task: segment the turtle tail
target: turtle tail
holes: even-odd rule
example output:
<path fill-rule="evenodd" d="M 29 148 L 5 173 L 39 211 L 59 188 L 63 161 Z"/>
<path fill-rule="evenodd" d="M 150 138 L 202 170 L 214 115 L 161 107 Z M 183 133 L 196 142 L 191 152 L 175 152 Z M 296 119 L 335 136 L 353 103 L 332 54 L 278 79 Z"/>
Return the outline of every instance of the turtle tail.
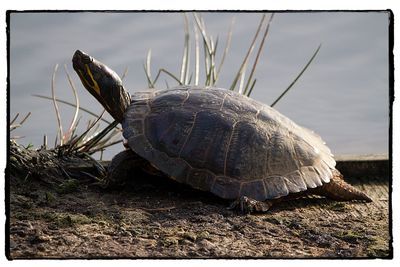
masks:
<path fill-rule="evenodd" d="M 315 194 L 321 195 L 338 201 L 342 201 L 359 200 L 367 202 L 372 202 L 372 200 L 369 196 L 357 189 L 352 186 L 343 180 L 343 176 L 335 169 L 333 177 L 330 182 L 320 187 L 313 189 L 316 190 Z"/>

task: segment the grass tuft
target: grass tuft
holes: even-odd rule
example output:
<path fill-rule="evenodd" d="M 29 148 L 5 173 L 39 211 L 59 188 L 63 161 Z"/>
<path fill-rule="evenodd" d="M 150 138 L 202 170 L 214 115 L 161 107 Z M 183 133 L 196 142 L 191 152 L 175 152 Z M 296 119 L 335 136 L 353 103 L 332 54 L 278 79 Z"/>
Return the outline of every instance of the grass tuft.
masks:
<path fill-rule="evenodd" d="M 58 127 L 58 133 L 55 139 L 54 149 L 59 149 L 65 156 L 72 153 L 77 154 L 86 154 L 91 155 L 97 152 L 103 152 L 105 148 L 122 142 L 122 140 L 116 140 L 117 134 L 121 132 L 120 128 L 116 127 L 118 123 L 116 121 L 110 122 L 102 118 L 104 114 L 105 110 L 99 115 L 97 115 L 93 112 L 80 106 L 79 97 L 75 86 L 69 73 L 65 65 L 65 72 L 75 98 L 75 103 L 71 103 L 67 101 L 58 99 L 55 96 L 56 87 L 55 78 L 58 67 L 58 64 L 54 69 L 51 89 L 52 93 L 52 97 L 50 97 L 39 95 L 33 95 L 45 99 L 52 100 L 56 111 Z M 61 120 L 61 116 L 57 103 L 63 103 L 75 108 L 74 114 L 67 132 L 63 135 Z M 78 119 L 79 111 L 84 111 L 96 117 L 96 119 L 92 122 L 89 121 L 87 129 L 80 135 L 76 134 L 80 119 Z M 102 120 L 108 124 L 108 126 L 99 131 L 99 122 Z M 42 148 L 47 148 L 47 137 L 45 134 Z M 15 121 L 18 116 L 12 120 Z"/>
<path fill-rule="evenodd" d="M 192 21 L 185 12 L 183 16 L 184 44 L 180 69 L 177 75 L 164 68 L 159 68 L 154 80 L 151 71 L 152 50 L 148 51 L 143 67 L 149 88 L 155 88 L 160 77 L 164 75 L 179 85 L 190 85 L 201 86 L 200 67 L 200 51 L 202 50 L 202 57 L 205 71 L 202 84 L 206 87 L 211 86 L 216 86 L 223 66 L 228 54 L 232 38 L 235 19 L 233 18 L 226 36 L 225 45 L 222 51 L 220 62 L 217 63 L 217 50 L 220 45 L 220 38 L 215 39 L 208 33 L 205 22 L 201 15 L 193 12 Z M 103 118 L 104 111 L 99 115 L 85 108 L 80 106 L 79 99 L 76 88 L 66 66 L 63 66 L 74 96 L 74 103 L 56 98 L 55 93 L 55 81 L 58 65 L 56 65 L 53 72 L 51 88 L 51 97 L 40 95 L 35 96 L 44 99 L 52 100 L 56 114 L 58 127 L 54 147 L 62 148 L 64 153 L 84 153 L 90 155 L 97 152 L 101 153 L 108 147 L 123 142 L 116 138 L 121 129 L 117 127 L 117 122 L 110 122 Z M 262 16 L 249 47 L 229 88 L 247 96 L 251 95 L 255 87 L 257 80 L 255 76 L 257 66 L 260 59 L 274 14 L 272 13 L 269 18 L 263 13 Z M 58 103 L 66 104 L 75 108 L 73 117 L 66 133 L 63 133 L 63 128 L 61 122 L 61 115 L 58 107 Z M 320 49 L 320 45 L 304 67 L 293 81 L 271 105 L 273 108 L 282 98 L 294 85 L 313 61 Z M 89 122 L 86 130 L 80 135 L 76 134 L 80 120 L 79 115 L 80 111 L 88 113 L 96 118 L 93 122 Z M 14 123 L 20 114 L 17 114 L 10 124 L 10 132 L 22 125 L 31 113 L 29 112 L 20 123 Z M 194 65 L 191 69 L 191 41 L 194 41 Z M 254 62 L 250 64 L 249 61 L 258 41 L 259 43 Z M 104 129 L 99 130 L 100 120 L 108 124 Z M 44 136 L 43 147 L 47 149 L 47 136 Z M 127 67 L 122 75 L 122 80 L 126 77 L 128 69 Z M 246 79 L 247 67 L 252 66 Z M 165 78 L 165 84 L 167 88 L 171 86 Z"/>

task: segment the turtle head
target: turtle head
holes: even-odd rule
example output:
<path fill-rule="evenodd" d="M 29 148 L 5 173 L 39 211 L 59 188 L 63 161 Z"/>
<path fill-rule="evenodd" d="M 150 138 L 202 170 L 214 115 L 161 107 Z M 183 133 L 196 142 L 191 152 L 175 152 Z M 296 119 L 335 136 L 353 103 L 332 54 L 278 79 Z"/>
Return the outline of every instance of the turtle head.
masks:
<path fill-rule="evenodd" d="M 72 59 L 73 67 L 85 88 L 95 97 L 112 116 L 117 122 L 122 122 L 124 112 L 130 103 L 130 96 L 123 86 L 120 77 L 112 70 L 104 64 L 98 61 L 92 57 L 79 50 L 77 50 L 74 54 Z"/>

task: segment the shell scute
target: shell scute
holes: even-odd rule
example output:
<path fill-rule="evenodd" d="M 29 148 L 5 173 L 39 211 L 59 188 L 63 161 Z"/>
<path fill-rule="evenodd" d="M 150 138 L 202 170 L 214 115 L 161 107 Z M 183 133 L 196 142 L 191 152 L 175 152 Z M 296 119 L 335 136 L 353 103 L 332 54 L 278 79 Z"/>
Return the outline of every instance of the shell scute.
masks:
<path fill-rule="evenodd" d="M 216 177 L 215 181 L 210 191 L 212 193 L 222 198 L 229 199 L 235 199 L 239 197 L 240 195 L 240 187 L 241 183 L 239 181 L 225 177 L 218 176 L 220 177 Z"/>
<path fill-rule="evenodd" d="M 217 113 L 204 111 L 201 111 L 197 113 L 195 120 L 185 143 L 179 155 L 181 157 L 185 159 L 195 168 L 202 168 L 207 169 L 218 175 L 223 173 L 225 156 L 228 146 L 229 139 L 233 122 L 228 120 L 223 120 Z"/>
<path fill-rule="evenodd" d="M 125 112 L 124 117 L 122 124 L 123 128 L 128 127 L 129 122 L 132 120 L 137 120 L 145 118 L 150 111 L 150 107 L 148 106 L 147 101 L 139 101 L 132 104 L 131 104 Z"/>
<path fill-rule="evenodd" d="M 155 112 L 159 111 L 162 112 L 166 110 L 174 107 L 181 106 L 185 100 L 188 96 L 188 91 L 186 90 L 180 90 L 170 91 L 166 90 L 168 91 L 162 92 L 152 99 L 151 103 L 151 107 Z"/>
<path fill-rule="evenodd" d="M 264 184 L 266 192 L 267 199 L 274 199 L 285 196 L 289 194 L 289 189 L 288 189 L 283 177 L 281 176 L 270 176 L 263 179 Z"/>
<path fill-rule="evenodd" d="M 305 182 L 307 186 L 307 188 L 314 188 L 322 185 L 321 179 L 318 174 L 315 170 L 313 166 L 303 166 L 305 167 L 301 167 L 300 171 Z"/>
<path fill-rule="evenodd" d="M 298 169 L 298 163 L 297 156 L 295 153 L 292 140 L 288 132 L 283 130 L 277 131 L 273 131 L 270 135 L 268 140 L 269 146 L 267 151 L 268 155 L 267 165 L 270 174 L 284 174 L 289 173 Z"/>
<path fill-rule="evenodd" d="M 123 131 L 124 135 L 124 136 L 128 136 L 131 137 L 143 134 L 143 121 L 139 119 L 137 120 L 131 120 L 126 122 L 123 128 L 125 129 Z"/>
<path fill-rule="evenodd" d="M 215 175 L 210 172 L 205 170 L 195 169 L 191 169 L 187 177 L 186 183 L 193 187 L 193 188 L 205 191 L 210 191 L 214 183 L 215 179 Z"/>
<path fill-rule="evenodd" d="M 257 200 L 262 201 L 266 199 L 266 191 L 265 186 L 263 180 L 260 179 L 255 181 L 247 182 L 242 183 L 241 188 L 240 194 L 244 196 L 250 196 L 254 199 Z"/>
<path fill-rule="evenodd" d="M 162 151 L 166 153 L 171 157 L 179 157 L 179 154 L 185 144 L 185 141 L 190 132 L 190 129 L 194 123 L 195 115 L 189 112 L 183 112 L 179 110 L 168 112 L 157 114 L 153 114 L 149 116 L 145 120 L 145 134 L 149 141 L 153 146 L 156 150 Z"/>
<path fill-rule="evenodd" d="M 256 107 L 247 100 L 249 99 L 244 99 L 241 97 L 237 97 L 237 95 L 233 95 L 233 96 L 225 98 L 224 103 L 222 109 L 226 111 L 230 110 L 232 114 L 236 114 L 240 117 L 242 118 L 244 117 L 251 118 L 255 117 L 258 112 L 258 111 L 257 107 Z"/>
<path fill-rule="evenodd" d="M 299 192 L 304 191 L 307 189 L 307 186 L 299 170 L 297 170 L 295 171 L 290 173 L 285 176 L 285 181 L 289 190 L 291 193 L 295 193 Z"/>
<path fill-rule="evenodd" d="M 223 102 L 223 98 L 217 97 L 211 93 L 206 89 L 199 89 L 195 90 L 190 90 L 188 94 L 189 94 L 187 99 L 185 100 L 184 104 L 185 106 L 190 108 L 195 107 L 200 110 L 204 108 L 208 110 L 216 109 L 220 109 Z"/>
<path fill-rule="evenodd" d="M 226 170 L 225 174 L 228 176 L 238 178 L 249 181 L 259 179 L 264 176 L 264 174 L 268 172 L 267 167 L 268 169 L 267 163 L 268 139 L 260 132 L 256 124 L 251 121 L 240 121 L 235 124 L 231 134 L 226 160 Z M 254 159 L 250 159 L 249 155 L 254 156 Z"/>

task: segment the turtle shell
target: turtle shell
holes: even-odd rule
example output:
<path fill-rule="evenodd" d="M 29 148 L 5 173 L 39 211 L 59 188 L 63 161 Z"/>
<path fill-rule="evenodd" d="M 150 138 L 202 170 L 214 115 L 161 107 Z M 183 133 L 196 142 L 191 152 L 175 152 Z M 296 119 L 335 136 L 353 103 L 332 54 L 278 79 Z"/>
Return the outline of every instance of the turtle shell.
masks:
<path fill-rule="evenodd" d="M 258 200 L 274 199 L 320 186 L 330 181 L 335 162 L 329 149 L 317 134 L 298 125 L 274 109 L 240 94 L 225 89 L 215 88 L 178 87 L 173 89 L 135 93 L 132 97 L 132 103 L 125 112 L 123 122 L 123 133 L 131 149 L 174 180 L 187 184 L 197 189 L 211 192 L 222 198 L 235 199 L 241 196 L 246 196 Z"/>

